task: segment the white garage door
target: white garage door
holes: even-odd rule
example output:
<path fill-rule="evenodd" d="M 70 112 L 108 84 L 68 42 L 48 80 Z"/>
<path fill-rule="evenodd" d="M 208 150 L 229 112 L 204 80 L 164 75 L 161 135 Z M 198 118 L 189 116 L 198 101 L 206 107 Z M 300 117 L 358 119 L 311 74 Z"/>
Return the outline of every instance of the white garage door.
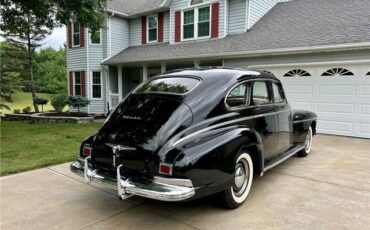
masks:
<path fill-rule="evenodd" d="M 370 64 L 327 64 L 321 63 L 309 65 L 306 64 L 277 67 L 265 68 L 265 70 L 270 71 L 282 81 L 289 101 L 294 109 L 301 109 L 310 110 L 316 112 L 318 116 L 318 122 L 317 131 L 320 133 L 370 138 Z"/>

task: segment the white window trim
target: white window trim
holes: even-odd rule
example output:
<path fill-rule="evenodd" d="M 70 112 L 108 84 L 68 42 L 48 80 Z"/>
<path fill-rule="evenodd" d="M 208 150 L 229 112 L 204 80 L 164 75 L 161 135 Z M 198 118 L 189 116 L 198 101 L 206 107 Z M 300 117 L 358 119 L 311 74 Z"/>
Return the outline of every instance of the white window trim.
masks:
<path fill-rule="evenodd" d="M 79 95 L 76 95 L 76 91 L 75 87 L 76 85 L 80 85 L 80 95 L 78 96 L 83 96 L 81 94 L 82 85 L 81 82 L 81 71 L 71 71 L 73 72 L 73 96 L 77 96 Z M 75 73 L 78 72 L 80 75 L 80 84 L 76 84 L 75 77 Z"/>
<path fill-rule="evenodd" d="M 146 39 L 147 43 L 156 43 L 158 42 L 159 28 L 158 30 L 159 25 L 158 14 L 153 14 L 146 16 Z M 157 33 L 156 40 L 149 41 L 149 17 L 153 17 L 151 16 L 155 16 L 157 20 L 157 28 L 156 26 Z"/>
<path fill-rule="evenodd" d="M 191 5 L 193 4 L 191 4 L 192 0 L 189 0 L 189 2 L 188 6 L 191 7 L 198 6 L 203 4 L 207 4 L 209 2 L 205 3 L 204 1 L 200 3 L 196 4 Z"/>
<path fill-rule="evenodd" d="M 184 9 L 182 9 L 181 14 L 181 41 L 189 41 L 196 40 L 207 39 L 211 38 L 211 34 L 212 12 L 212 8 L 210 3 L 208 1 L 206 4 L 202 3 L 203 4 L 193 5 L 191 7 Z M 199 37 L 198 34 L 198 25 L 199 21 L 198 19 L 199 13 L 198 13 L 200 8 L 204 8 L 205 7 L 209 7 L 210 10 L 208 11 L 210 12 L 209 19 L 209 35 L 207 36 L 203 36 Z M 194 37 L 192 38 L 185 38 L 183 37 L 184 33 L 184 12 L 187 11 L 191 11 L 189 10 L 194 10 Z"/>
<path fill-rule="evenodd" d="M 78 33 L 79 39 L 79 43 L 78 45 L 74 44 L 74 34 L 78 34 L 74 32 L 74 24 L 77 22 L 72 22 L 71 25 L 72 31 L 71 29 L 72 35 L 71 34 L 72 40 L 72 47 L 80 47 L 81 43 L 80 39 L 82 38 L 80 38 L 81 34 L 80 36 L 81 30 L 80 32 L 81 26 L 80 28 L 80 23 L 78 23 L 79 27 L 79 31 Z"/>
<path fill-rule="evenodd" d="M 100 70 L 94 70 L 90 71 L 90 83 L 91 81 L 90 88 L 90 99 L 95 101 L 102 100 L 103 100 L 103 86 L 102 71 Z M 101 96 L 99 98 L 95 97 L 93 97 L 93 85 L 94 87 L 93 78 L 93 72 L 99 72 L 100 74 L 100 80 Z"/>
<path fill-rule="evenodd" d="M 92 32 L 91 34 L 90 30 L 88 34 L 89 36 L 89 44 L 93 46 L 98 46 L 102 45 L 102 29 L 99 29 L 100 40 L 99 43 L 93 43 L 91 39 Z"/>

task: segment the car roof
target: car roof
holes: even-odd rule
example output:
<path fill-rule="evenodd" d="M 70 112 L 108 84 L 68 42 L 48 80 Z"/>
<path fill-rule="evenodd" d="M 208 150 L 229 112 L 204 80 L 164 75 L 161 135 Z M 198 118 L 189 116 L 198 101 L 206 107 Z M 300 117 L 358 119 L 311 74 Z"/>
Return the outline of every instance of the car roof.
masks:
<path fill-rule="evenodd" d="M 195 67 L 193 68 L 177 69 L 155 76 L 158 78 L 164 77 L 183 76 L 191 76 L 200 78 L 203 80 L 218 80 L 218 78 L 229 81 L 233 79 L 236 82 L 242 80 L 257 78 L 265 78 L 277 80 L 275 76 L 269 73 L 261 71 L 248 69 L 238 68 L 213 67 L 212 67 Z"/>

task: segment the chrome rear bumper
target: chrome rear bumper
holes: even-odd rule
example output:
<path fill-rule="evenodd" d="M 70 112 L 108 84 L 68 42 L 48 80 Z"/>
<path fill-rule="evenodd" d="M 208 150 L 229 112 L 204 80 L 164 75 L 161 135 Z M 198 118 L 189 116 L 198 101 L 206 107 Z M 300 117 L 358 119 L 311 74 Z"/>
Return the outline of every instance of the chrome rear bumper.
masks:
<path fill-rule="evenodd" d="M 101 183 L 107 186 L 117 189 L 118 195 L 121 199 L 125 199 L 133 195 L 136 195 L 152 199 L 164 201 L 182 201 L 194 196 L 195 190 L 190 180 L 184 179 L 176 179 L 155 177 L 154 181 L 134 181 L 121 175 L 121 170 L 122 165 L 118 166 L 117 169 L 116 178 L 109 177 L 101 174 L 96 169 L 92 169 L 89 165 L 90 156 L 84 159 L 79 159 L 71 164 L 70 167 L 71 171 L 84 178 L 85 183 L 96 182 Z M 177 184 L 183 184 L 187 186 L 184 186 Z"/>

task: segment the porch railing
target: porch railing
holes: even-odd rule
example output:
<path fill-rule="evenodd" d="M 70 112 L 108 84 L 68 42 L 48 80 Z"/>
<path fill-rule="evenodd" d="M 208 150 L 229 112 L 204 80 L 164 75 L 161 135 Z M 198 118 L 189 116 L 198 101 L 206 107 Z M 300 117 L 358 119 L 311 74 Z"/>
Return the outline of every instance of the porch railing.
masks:
<path fill-rule="evenodd" d="M 110 109 L 114 109 L 119 103 L 119 94 L 117 93 L 118 94 L 114 93 L 110 93 L 109 96 L 110 102 L 109 100 L 110 104 Z"/>

